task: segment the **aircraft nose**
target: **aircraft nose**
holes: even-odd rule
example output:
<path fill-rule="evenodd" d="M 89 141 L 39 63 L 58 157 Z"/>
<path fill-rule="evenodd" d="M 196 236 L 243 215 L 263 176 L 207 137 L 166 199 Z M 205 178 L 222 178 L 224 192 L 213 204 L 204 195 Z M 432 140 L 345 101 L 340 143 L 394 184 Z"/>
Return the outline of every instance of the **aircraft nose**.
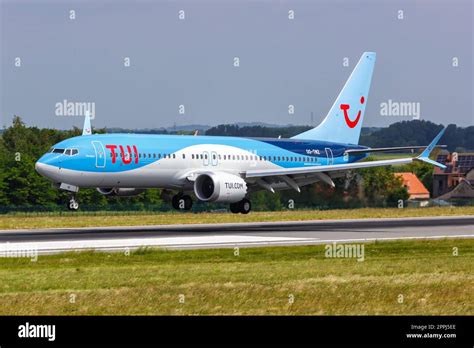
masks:
<path fill-rule="evenodd" d="M 38 160 L 35 164 L 35 170 L 41 175 L 51 180 L 57 180 L 58 178 L 58 173 L 57 168 L 51 165 L 42 162 Z"/>
<path fill-rule="evenodd" d="M 46 176 L 47 169 L 46 171 L 46 166 L 45 164 L 40 162 L 41 161 L 37 161 L 35 164 L 35 169 L 40 175 L 45 176 Z"/>

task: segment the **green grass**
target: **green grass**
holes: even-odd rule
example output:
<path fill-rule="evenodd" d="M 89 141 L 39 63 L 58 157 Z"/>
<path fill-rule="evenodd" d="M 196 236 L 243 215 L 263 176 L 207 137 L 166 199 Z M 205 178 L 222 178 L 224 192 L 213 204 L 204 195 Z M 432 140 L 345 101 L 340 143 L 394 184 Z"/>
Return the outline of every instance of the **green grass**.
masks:
<path fill-rule="evenodd" d="M 40 214 L 16 214 L 0 215 L 0 229 L 49 228 L 73 227 L 116 226 L 126 226 L 172 224 L 220 223 L 245 222 L 286 221 L 294 221 L 336 219 L 371 218 L 385 218 L 408 217 L 467 215 L 474 215 L 474 207 L 432 207 L 430 208 L 406 208 L 402 209 L 392 208 L 368 208 L 348 210 L 301 210 L 274 212 L 252 212 L 248 215 L 225 213 L 181 213 L 177 212 L 165 213 L 156 213 L 130 212 L 122 213 L 118 212 L 112 213 L 106 212 L 88 213 Z"/>
<path fill-rule="evenodd" d="M 371 159 L 376 160 L 387 160 L 401 158 L 415 157 L 419 155 L 419 153 L 372 153 L 370 156 Z"/>
<path fill-rule="evenodd" d="M 365 244 L 365 261 L 359 262 L 354 259 L 325 259 L 324 246 L 273 247 L 240 249 L 240 255 L 235 257 L 233 249 L 173 251 L 143 249 L 128 256 L 122 253 L 71 253 L 39 257 L 37 263 L 26 259 L 0 259 L 0 315 L 159 315 L 163 314 L 176 315 L 220 314 L 241 315 L 291 315 L 295 314 L 346 315 L 357 314 L 396 315 L 474 315 L 474 277 L 473 273 L 474 239 L 432 241 L 402 241 Z M 459 255 L 453 257 L 453 248 L 457 248 Z M 289 303 L 289 297 L 294 295 L 294 303 Z M 404 301 L 399 304 L 400 294 Z"/>

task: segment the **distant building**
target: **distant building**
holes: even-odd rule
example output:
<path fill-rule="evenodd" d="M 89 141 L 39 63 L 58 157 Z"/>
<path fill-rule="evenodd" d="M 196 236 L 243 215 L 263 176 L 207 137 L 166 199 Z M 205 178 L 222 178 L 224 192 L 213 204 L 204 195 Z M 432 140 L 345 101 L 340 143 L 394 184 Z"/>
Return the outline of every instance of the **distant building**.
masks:
<path fill-rule="evenodd" d="M 446 165 L 445 170 L 435 167 L 433 174 L 433 197 L 439 199 L 445 200 L 456 199 L 474 199 L 474 153 L 449 153 L 445 152 L 437 156 L 437 161 Z"/>
<path fill-rule="evenodd" d="M 409 195 L 409 200 L 429 200 L 430 196 L 429 192 L 423 184 L 415 174 L 406 172 L 401 173 L 395 173 L 395 177 L 399 177 L 402 179 L 403 185 L 407 190 Z"/>

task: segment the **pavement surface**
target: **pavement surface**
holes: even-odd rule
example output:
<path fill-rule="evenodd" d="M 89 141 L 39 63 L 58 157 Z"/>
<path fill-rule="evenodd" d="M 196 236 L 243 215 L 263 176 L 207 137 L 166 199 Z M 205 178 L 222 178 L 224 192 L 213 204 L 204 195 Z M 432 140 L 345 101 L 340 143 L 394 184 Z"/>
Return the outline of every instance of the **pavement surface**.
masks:
<path fill-rule="evenodd" d="M 12 230 L 0 230 L 0 257 L 35 251 L 39 254 L 47 254 L 78 250 L 92 250 L 115 251 L 131 250 L 142 247 L 160 247 L 172 249 L 224 248 L 262 246 L 324 244 L 334 242 L 365 242 L 379 240 L 422 239 L 463 238 L 474 238 L 474 216 L 460 216 L 458 217 L 435 217 L 413 218 L 332 220 L 322 220 L 291 222 L 231 223 L 219 224 L 161 225 L 123 227 L 62 228 L 50 229 Z"/>

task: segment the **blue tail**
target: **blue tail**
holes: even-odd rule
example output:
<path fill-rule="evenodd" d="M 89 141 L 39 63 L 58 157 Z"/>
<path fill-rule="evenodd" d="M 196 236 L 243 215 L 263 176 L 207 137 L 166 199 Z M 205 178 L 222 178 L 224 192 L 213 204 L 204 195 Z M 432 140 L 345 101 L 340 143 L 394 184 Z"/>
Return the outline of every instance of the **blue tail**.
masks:
<path fill-rule="evenodd" d="M 358 144 L 370 87 L 374 67 L 376 59 L 376 53 L 372 52 L 365 52 L 360 59 L 346 83 L 326 117 L 319 126 L 291 138 L 296 139 L 305 139 L 326 141 L 342 143 Z"/>

